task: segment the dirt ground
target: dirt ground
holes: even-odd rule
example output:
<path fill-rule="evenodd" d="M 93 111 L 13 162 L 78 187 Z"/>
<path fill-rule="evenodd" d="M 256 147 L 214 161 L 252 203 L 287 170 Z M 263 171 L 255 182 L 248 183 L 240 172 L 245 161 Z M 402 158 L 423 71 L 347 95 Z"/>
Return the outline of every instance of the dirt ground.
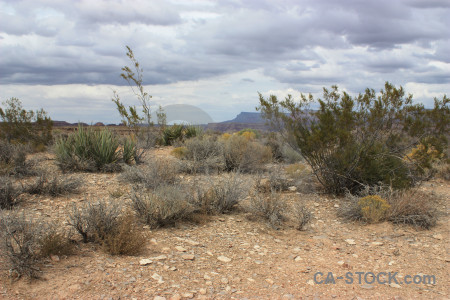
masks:
<path fill-rule="evenodd" d="M 230 214 L 210 217 L 199 223 L 186 223 L 174 227 L 155 230 L 145 229 L 148 240 L 145 251 L 138 256 L 110 256 L 91 244 L 78 244 L 75 256 L 49 258 L 42 267 L 42 278 L 30 282 L 26 279 L 12 280 L 7 270 L 0 271 L 0 299 L 7 299 L 371 299 L 450 299 L 449 213 L 450 183 L 442 180 L 434 180 L 423 184 L 421 188 L 428 193 L 434 193 L 440 200 L 439 208 L 441 215 L 437 226 L 431 230 L 418 230 L 412 227 L 387 223 L 368 225 L 345 222 L 338 218 L 336 213 L 342 203 L 341 199 L 315 193 L 310 194 L 299 191 L 286 192 L 283 196 L 288 201 L 303 201 L 313 213 L 313 219 L 306 231 L 299 231 L 289 225 L 277 231 L 261 221 L 249 220 L 248 215 L 242 208 Z M 119 181 L 116 174 L 79 173 L 85 182 L 81 193 L 62 197 L 30 196 L 19 207 L 26 215 L 64 222 L 71 204 L 111 197 L 110 192 L 118 189 L 129 190 L 131 185 Z M 155 155 L 165 155 L 168 150 L 155 150 Z M 426 282 L 406 284 L 409 279 Z M 433 275 L 436 282 L 428 282 L 429 275 Z M 125 202 L 129 201 L 126 194 L 120 198 Z"/>

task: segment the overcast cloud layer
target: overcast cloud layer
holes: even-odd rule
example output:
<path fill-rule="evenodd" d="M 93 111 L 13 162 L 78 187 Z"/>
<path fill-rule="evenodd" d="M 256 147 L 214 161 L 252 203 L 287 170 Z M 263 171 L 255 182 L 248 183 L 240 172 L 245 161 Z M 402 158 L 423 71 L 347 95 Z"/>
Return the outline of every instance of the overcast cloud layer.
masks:
<path fill-rule="evenodd" d="M 119 116 L 111 102 L 112 90 L 117 90 L 125 103 L 138 104 L 127 85 L 120 77 L 121 67 L 129 65 L 125 45 L 129 45 L 144 69 L 144 82 L 156 105 L 189 104 L 202 108 L 216 121 L 231 119 L 241 111 L 253 111 L 258 102 L 257 92 L 284 96 L 288 93 L 298 96 L 300 92 L 319 93 L 323 87 L 335 84 L 352 93 L 363 92 L 366 87 L 381 89 L 385 81 L 404 86 L 407 92 L 414 94 L 415 99 L 429 105 L 433 99 L 450 93 L 450 1 L 446 0 L 304 0 L 300 1 L 286 0 L 163 1 L 133 0 L 48 0 L 12 1 L 0 0 L 0 97 L 2 101 L 12 97 L 19 97 L 26 108 L 44 108 L 55 120 L 82 121 L 119 122 Z"/>

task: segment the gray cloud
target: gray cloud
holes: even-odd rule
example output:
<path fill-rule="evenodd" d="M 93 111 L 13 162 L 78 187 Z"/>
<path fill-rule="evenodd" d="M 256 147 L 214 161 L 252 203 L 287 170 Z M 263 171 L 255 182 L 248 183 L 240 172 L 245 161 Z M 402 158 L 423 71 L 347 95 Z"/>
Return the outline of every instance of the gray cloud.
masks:
<path fill-rule="evenodd" d="M 450 41 L 450 3 L 444 0 L 401 0 L 397 1 L 333 0 L 281 0 L 277 1 L 261 0 L 225 0 L 213 2 L 149 1 L 142 0 L 130 1 L 107 0 L 91 1 L 50 0 L 16 1 L 0 0 L 0 84 L 37 84 L 50 86 L 64 84 L 108 85 L 119 86 L 127 84 L 120 77 L 121 68 L 128 63 L 125 45 L 131 46 L 144 69 L 144 79 L 146 84 L 173 85 L 184 82 L 207 81 L 211 78 L 230 78 L 225 76 L 239 76 L 235 84 L 240 84 L 248 89 L 256 89 L 261 80 L 243 73 L 259 70 L 265 84 L 275 84 L 279 87 L 318 90 L 325 85 L 338 84 L 357 91 L 390 80 L 397 84 L 416 83 L 449 85 Z M 233 88 L 244 94 L 240 86 L 230 86 L 228 96 L 238 97 Z M 245 100 L 249 97 L 249 90 L 245 90 Z M 226 95 L 222 89 L 218 94 Z"/>

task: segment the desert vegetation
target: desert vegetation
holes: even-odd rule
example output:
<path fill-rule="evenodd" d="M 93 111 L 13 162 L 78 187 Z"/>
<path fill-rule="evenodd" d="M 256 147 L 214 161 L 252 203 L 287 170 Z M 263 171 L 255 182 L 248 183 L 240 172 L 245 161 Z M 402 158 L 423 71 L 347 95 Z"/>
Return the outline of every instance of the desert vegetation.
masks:
<path fill-rule="evenodd" d="M 263 224 L 270 232 L 295 230 L 297 235 L 308 234 L 317 224 L 314 209 L 323 205 L 331 196 L 336 205 L 335 216 L 344 223 L 367 226 L 388 222 L 394 226 L 410 226 L 418 230 L 431 230 L 439 223 L 441 199 L 432 193 L 427 193 L 419 189 L 421 183 L 431 180 L 448 180 L 448 152 L 449 98 L 436 99 L 434 109 L 427 109 L 412 102 L 411 96 L 405 96 L 405 91 L 388 83 L 379 95 L 370 89 L 354 98 L 336 87 L 325 89 L 323 99 L 318 99 L 319 110 L 312 110 L 313 97 L 302 95 L 298 103 L 289 95 L 283 102 L 272 96 L 266 99 L 261 94 L 259 109 L 277 131 L 265 132 L 249 129 L 226 133 L 206 132 L 198 127 L 185 125 L 167 126 L 160 111 L 161 127 L 150 129 L 138 125 L 145 119 L 150 125 L 148 101 L 150 97 L 143 89 L 141 75 L 125 68 L 123 77 L 138 87 L 136 94 L 142 103 L 144 116 L 139 116 L 135 107 L 124 108 L 118 97 L 114 101 L 129 130 L 126 135 L 119 135 L 114 129 L 79 126 L 70 132 L 52 137 L 51 121 L 43 110 L 34 112 L 24 110 L 17 99 L 7 100 L 5 109 L 0 110 L 2 120 L 0 136 L 0 257 L 12 277 L 40 278 L 47 261 L 79 254 L 86 246 L 112 256 L 138 256 L 149 252 L 152 246 L 148 242 L 156 232 L 188 228 L 192 232 L 205 223 L 223 220 L 223 216 L 243 216 L 246 222 Z M 29 209 L 42 201 L 65 209 L 57 213 L 47 212 L 38 216 Z M 314 196 L 314 206 L 304 200 Z M 129 56 L 134 60 L 131 50 Z"/>

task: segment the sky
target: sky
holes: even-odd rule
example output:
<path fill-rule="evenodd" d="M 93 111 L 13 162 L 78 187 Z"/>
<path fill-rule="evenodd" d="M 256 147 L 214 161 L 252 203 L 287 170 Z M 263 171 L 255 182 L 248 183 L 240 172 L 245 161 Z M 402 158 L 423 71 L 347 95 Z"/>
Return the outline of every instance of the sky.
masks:
<path fill-rule="evenodd" d="M 415 100 L 431 107 L 434 97 L 450 96 L 450 0 L 444 0 L 238 0 L 29 0 L 0 0 L 0 101 L 18 97 L 26 110 L 44 108 L 55 121 L 120 123 L 120 117 L 111 99 L 115 90 L 125 104 L 139 106 L 139 102 L 126 82 L 120 76 L 121 68 L 131 64 L 126 54 L 128 45 L 144 70 L 143 77 L 145 89 L 152 97 L 152 107 L 183 104 L 195 106 L 205 111 L 216 122 L 232 119 L 241 111 L 254 111 L 258 103 L 258 91 L 266 96 L 273 94 L 283 98 L 289 93 L 298 99 L 301 93 L 313 93 L 316 97 L 321 95 L 322 88 L 334 85 L 354 95 L 370 88 L 380 91 L 386 80 L 414 95 Z"/>

